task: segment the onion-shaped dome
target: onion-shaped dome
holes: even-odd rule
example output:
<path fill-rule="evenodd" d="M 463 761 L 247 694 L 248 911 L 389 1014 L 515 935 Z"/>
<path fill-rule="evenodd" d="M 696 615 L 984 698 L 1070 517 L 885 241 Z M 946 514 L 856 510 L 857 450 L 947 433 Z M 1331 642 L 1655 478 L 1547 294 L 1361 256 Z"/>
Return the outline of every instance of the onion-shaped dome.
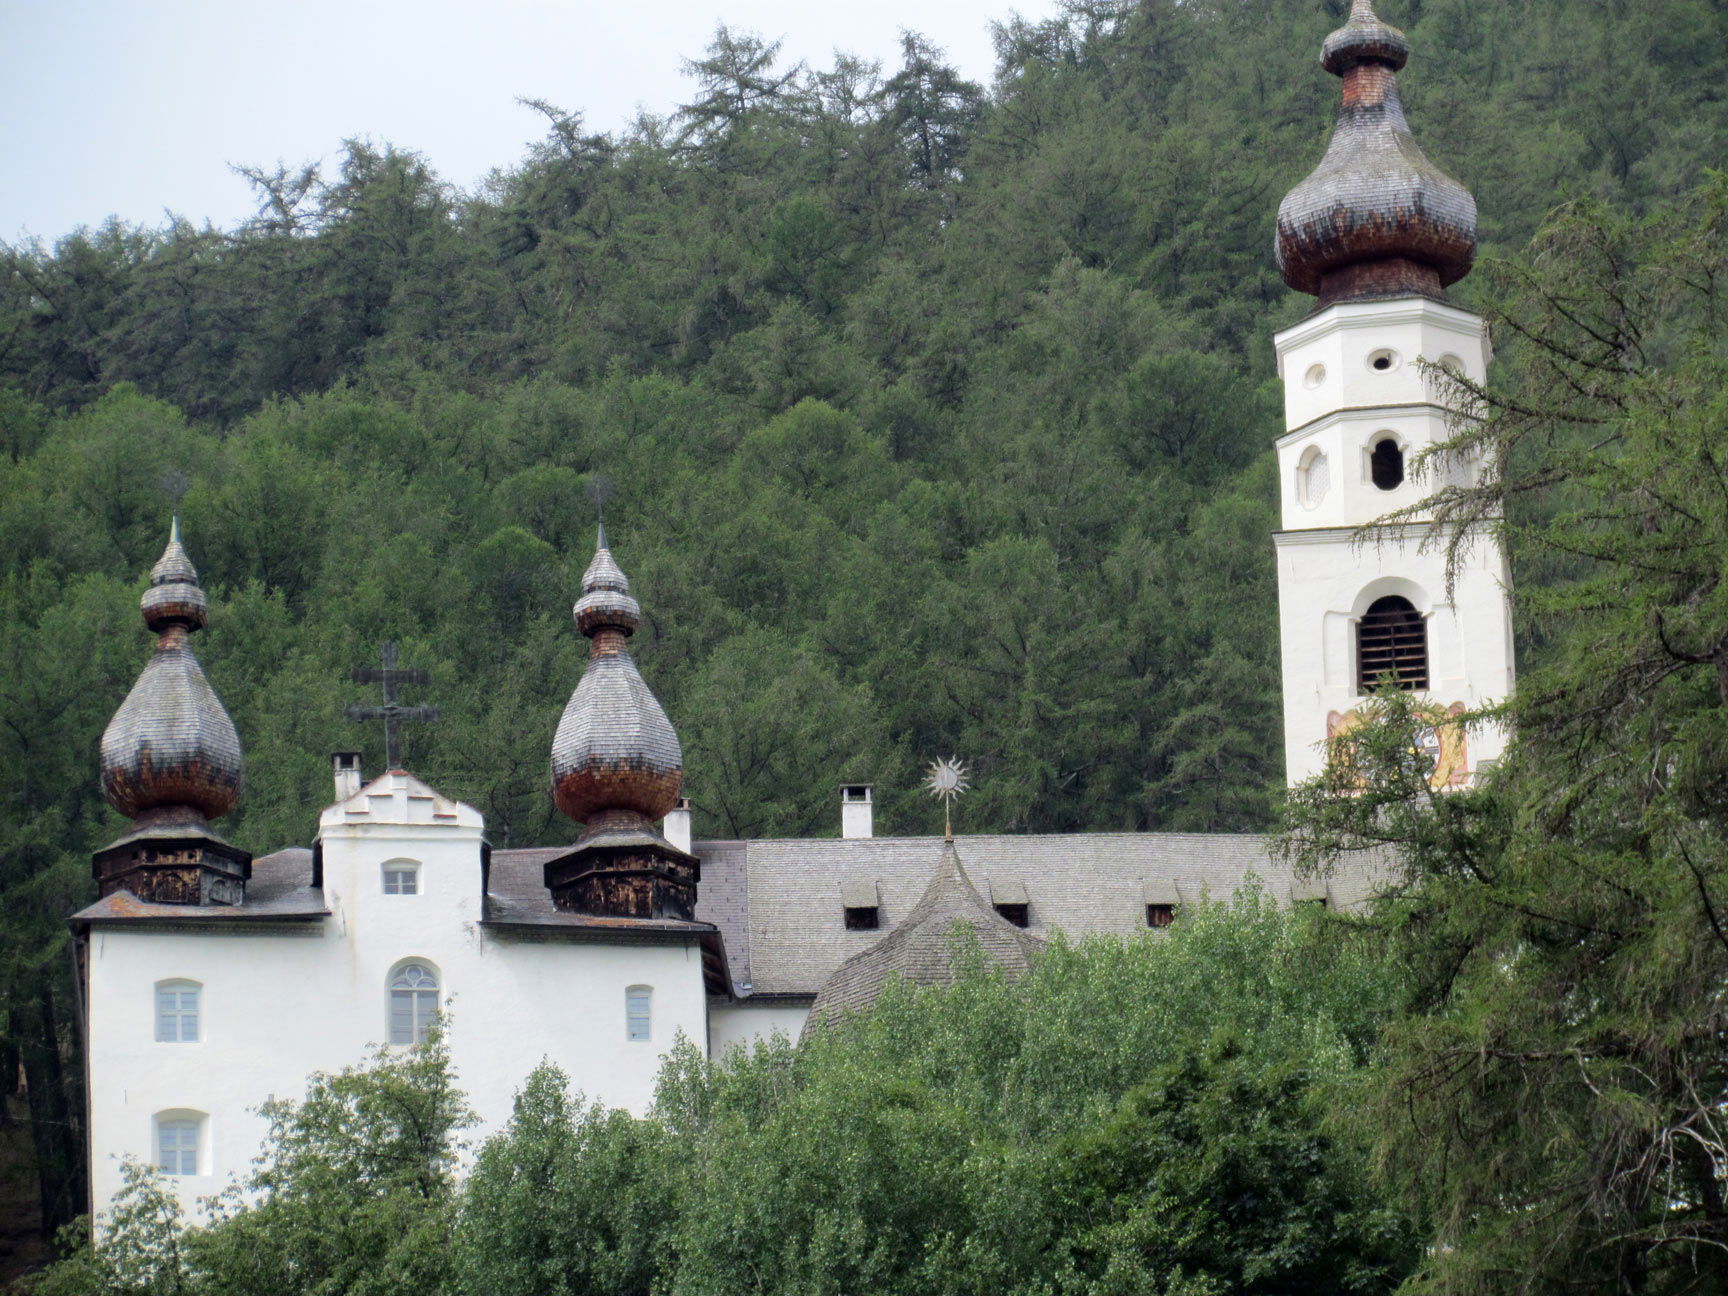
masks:
<path fill-rule="evenodd" d="M 190 646 L 189 635 L 206 622 L 206 601 L 196 573 L 181 544 L 176 520 L 167 549 L 153 569 L 141 606 L 146 624 L 159 635 L 155 651 L 104 732 L 100 744 L 101 783 L 105 799 L 119 812 L 135 819 L 151 811 L 191 811 L 206 818 L 216 818 L 234 807 L 241 789 L 243 764 L 240 744 L 233 722 L 208 682 Z"/>
<path fill-rule="evenodd" d="M 1329 148 L 1317 168 L 1285 196 L 1278 213 L 1276 251 L 1278 266 L 1290 287 L 1319 296 L 1321 302 L 1412 295 L 1443 296 L 1443 289 L 1469 273 L 1476 247 L 1476 207 L 1470 192 L 1427 159 L 1409 131 L 1399 97 L 1396 75 L 1409 53 L 1405 35 L 1376 17 L 1370 0 L 1355 0 L 1348 23 L 1325 40 L 1322 66 L 1343 79 L 1341 108 Z"/>
<path fill-rule="evenodd" d="M 553 793 L 558 808 L 573 819 L 589 823 L 605 811 L 631 811 L 647 819 L 660 819 L 676 806 L 682 786 L 682 751 L 676 732 L 627 651 L 626 638 L 640 622 L 639 604 L 627 594 L 628 582 L 611 555 L 602 528 L 593 560 L 584 576 L 575 616 L 578 628 L 593 641 L 589 664 L 558 725 L 552 748 Z"/>
<path fill-rule="evenodd" d="M 953 930 L 957 922 L 968 927 L 990 965 L 1012 979 L 1024 974 L 1046 943 L 1004 919 L 976 889 L 965 870 L 952 839 L 944 843 L 934 877 L 904 921 L 880 941 L 841 964 L 818 991 L 806 1030 L 834 1024 L 848 1015 L 868 1011 L 890 981 L 897 978 L 919 985 L 949 985 L 955 980 Z"/>

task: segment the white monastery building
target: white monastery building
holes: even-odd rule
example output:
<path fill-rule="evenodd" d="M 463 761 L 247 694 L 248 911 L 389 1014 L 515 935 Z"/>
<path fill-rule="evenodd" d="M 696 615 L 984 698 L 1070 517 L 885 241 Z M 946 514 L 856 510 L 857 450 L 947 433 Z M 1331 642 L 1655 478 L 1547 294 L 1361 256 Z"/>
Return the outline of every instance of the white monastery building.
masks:
<path fill-rule="evenodd" d="M 1110 834 L 875 838 L 868 785 L 840 788 L 837 838 L 692 842 L 678 735 L 627 651 L 641 611 L 602 531 L 574 611 L 591 656 L 551 741 L 551 796 L 581 830 L 570 847 L 492 851 L 479 812 L 442 796 L 399 765 L 366 782 L 352 753 L 334 757 L 334 801 L 320 813 L 315 843 L 254 858 L 212 828 L 240 795 L 241 741 L 189 646 L 207 616 L 206 600 L 176 528 L 141 601 L 156 648 L 101 740 L 102 790 L 131 828 L 93 858 L 100 899 L 71 918 L 86 1012 L 91 1180 L 97 1210 L 113 1200 L 125 1156 L 158 1166 L 188 1206 L 245 1173 L 267 1132 L 258 1104 L 302 1095 L 309 1074 L 359 1063 L 371 1046 L 412 1046 L 441 1012 L 453 1064 L 487 1135 L 509 1119 L 514 1091 L 543 1058 L 557 1063 L 589 1098 L 643 1113 L 664 1055 L 680 1034 L 713 1055 L 778 1030 L 788 1035 L 867 1007 L 889 979 L 945 980 L 952 925 L 969 923 L 987 954 L 1011 972 L 1024 968 L 1051 933 L 1135 935 L 1170 925 L 1187 903 L 1228 896 L 1254 877 L 1280 901 L 1360 905 L 1373 888 L 1365 872 L 1298 880 L 1255 835 Z M 1507 568 L 1491 535 L 1469 537 L 1468 557 L 1447 594 L 1446 532 L 1421 511 L 1427 493 L 1474 463 L 1416 466 L 1417 455 L 1446 438 L 1449 417 L 1425 361 L 1480 382 L 1490 358 L 1481 321 L 1444 298 L 1474 257 L 1476 208 L 1469 194 L 1424 159 L 1403 119 L 1395 82 L 1409 45 L 1361 0 L 1325 44 L 1322 65 L 1343 79 L 1343 106 L 1329 152 L 1279 209 L 1277 259 L 1290 286 L 1318 297 L 1317 310 L 1275 339 L 1288 428 L 1277 444 L 1283 528 L 1277 533 L 1286 759 L 1293 784 L 1321 770 L 1327 739 L 1349 731 L 1376 687 L 1414 691 L 1433 722 L 1419 737 L 1435 788 L 1464 786 L 1503 746 L 1498 730 L 1455 720 L 1512 689 Z"/>

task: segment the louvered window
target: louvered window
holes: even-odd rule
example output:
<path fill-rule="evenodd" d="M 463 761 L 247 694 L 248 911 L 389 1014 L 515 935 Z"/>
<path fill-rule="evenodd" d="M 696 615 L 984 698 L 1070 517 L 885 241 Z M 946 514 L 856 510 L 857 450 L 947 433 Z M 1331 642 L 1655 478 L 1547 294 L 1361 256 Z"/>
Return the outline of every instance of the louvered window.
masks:
<path fill-rule="evenodd" d="M 409 963 L 400 967 L 391 978 L 389 994 L 389 1035 L 391 1044 L 416 1044 L 424 1041 L 438 1010 L 438 982 L 435 973 L 425 964 Z"/>
<path fill-rule="evenodd" d="M 634 986 L 626 990 L 627 1041 L 648 1041 L 651 1037 L 651 1004 L 652 988 L 645 986 Z"/>
<path fill-rule="evenodd" d="M 160 982 L 156 987 L 156 1016 L 155 1039 L 159 1042 L 195 1042 L 199 1040 L 199 1005 L 200 987 L 195 983 L 187 981 Z"/>
<path fill-rule="evenodd" d="M 1357 632 L 1358 660 L 1358 692 L 1365 694 L 1377 686 L 1389 683 L 1403 690 L 1421 690 L 1429 687 L 1425 621 L 1409 601 L 1396 595 L 1375 600 L 1359 622 Z"/>

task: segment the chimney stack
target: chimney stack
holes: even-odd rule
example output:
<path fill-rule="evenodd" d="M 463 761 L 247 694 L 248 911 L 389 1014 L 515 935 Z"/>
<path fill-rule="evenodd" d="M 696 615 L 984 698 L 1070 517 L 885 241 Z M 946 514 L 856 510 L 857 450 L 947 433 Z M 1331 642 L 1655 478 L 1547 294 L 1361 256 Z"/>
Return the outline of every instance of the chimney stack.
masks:
<path fill-rule="evenodd" d="M 679 850 L 687 854 L 691 853 L 692 843 L 692 808 L 688 798 L 680 798 L 674 808 L 666 814 L 662 822 L 662 834 L 665 839 Z"/>
<path fill-rule="evenodd" d="M 873 833 L 872 784 L 845 784 L 840 787 L 841 807 L 841 826 L 843 839 L 871 838 Z"/>
<path fill-rule="evenodd" d="M 338 803 L 346 800 L 358 792 L 362 785 L 361 754 L 357 752 L 337 752 L 332 754 L 334 776 L 335 798 Z"/>

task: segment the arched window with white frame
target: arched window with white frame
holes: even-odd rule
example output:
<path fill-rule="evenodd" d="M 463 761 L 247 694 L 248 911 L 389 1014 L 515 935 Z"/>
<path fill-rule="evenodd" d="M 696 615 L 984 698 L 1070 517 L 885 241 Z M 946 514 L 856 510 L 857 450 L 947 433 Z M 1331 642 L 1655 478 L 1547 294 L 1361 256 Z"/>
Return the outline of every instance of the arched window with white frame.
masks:
<path fill-rule="evenodd" d="M 201 984 L 184 978 L 160 981 L 154 986 L 155 1041 L 160 1042 L 178 1043 L 197 1042 L 200 1038 L 200 1014 Z"/>
<path fill-rule="evenodd" d="M 183 1109 L 159 1112 L 153 1119 L 154 1164 L 162 1174 L 174 1176 L 191 1176 L 204 1173 L 209 1160 L 206 1134 L 207 1120 L 205 1113 Z"/>
<path fill-rule="evenodd" d="M 628 1041 L 650 1041 L 651 1035 L 652 987 L 644 985 L 630 986 L 626 992 L 626 1037 Z"/>
<path fill-rule="evenodd" d="M 439 982 L 435 967 L 425 960 L 410 960 L 398 965 L 389 977 L 389 1044 L 416 1045 L 424 1041 L 438 1013 Z"/>
<path fill-rule="evenodd" d="M 382 870 L 383 894 L 388 895 L 415 895 L 419 893 L 418 880 L 420 866 L 418 862 L 410 859 L 393 859 L 383 863 Z"/>

